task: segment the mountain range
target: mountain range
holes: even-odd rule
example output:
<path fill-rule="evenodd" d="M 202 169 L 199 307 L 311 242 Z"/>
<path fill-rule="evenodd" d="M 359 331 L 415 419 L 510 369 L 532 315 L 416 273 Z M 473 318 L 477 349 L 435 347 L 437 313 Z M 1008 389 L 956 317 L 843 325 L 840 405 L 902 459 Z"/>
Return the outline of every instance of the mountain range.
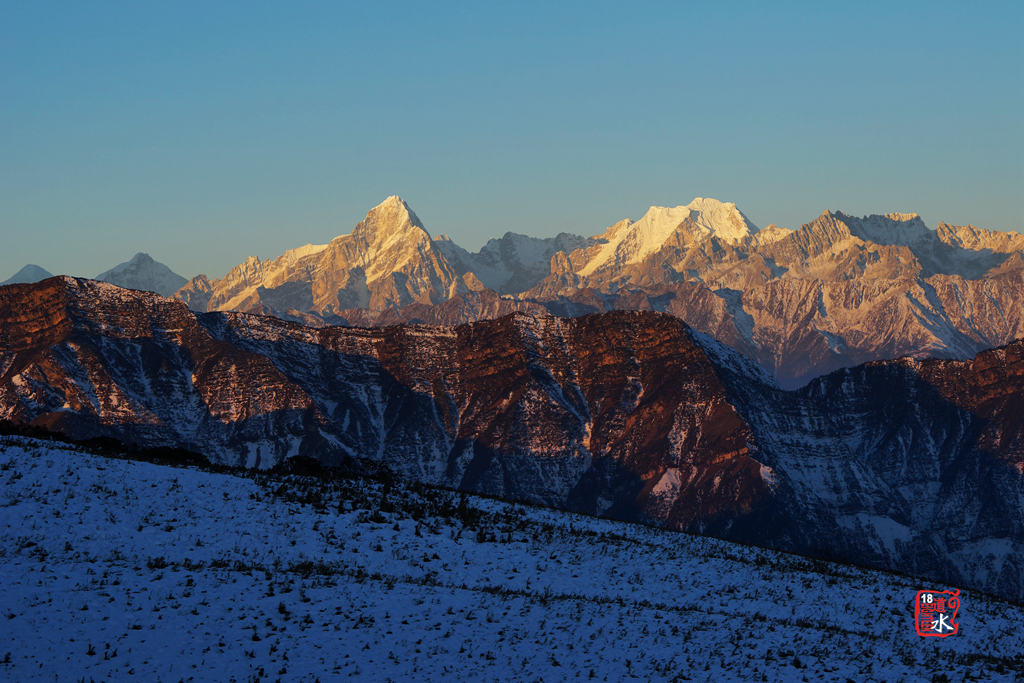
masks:
<path fill-rule="evenodd" d="M 265 313 L 310 324 L 386 325 L 409 321 L 451 325 L 500 316 L 516 311 L 569 316 L 620 309 L 669 312 L 758 362 L 789 388 L 838 368 L 907 355 L 968 358 L 980 351 L 1024 336 L 1024 235 L 940 223 L 933 231 L 917 215 L 896 213 L 859 218 L 828 210 L 796 231 L 771 225 L 760 230 L 734 204 L 701 197 L 680 208 L 652 207 L 641 219 L 620 221 L 590 238 L 564 234 L 546 240 L 508 233 L 472 254 L 445 237 L 432 239 L 415 213 L 397 196 L 372 209 L 354 231 L 319 247 L 306 245 L 267 262 L 251 257 L 218 281 L 197 277 L 175 295 L 199 311 L 231 310 Z"/>
<path fill-rule="evenodd" d="M 796 230 L 770 225 L 760 229 L 732 203 L 699 197 L 683 207 L 651 207 L 639 220 L 621 220 L 591 238 L 568 234 L 543 239 L 509 232 L 471 253 L 443 235 L 434 239 L 404 200 L 393 195 L 371 210 L 353 230 L 321 245 L 307 244 L 265 261 L 252 255 L 219 279 L 198 275 L 187 281 L 144 253 L 100 275 L 96 279 L 178 298 L 197 311 L 235 311 L 266 314 L 311 325 L 376 326 L 410 322 L 452 325 L 519 312 L 571 316 L 615 310 L 652 310 L 671 314 L 761 364 L 785 387 L 794 388 L 835 369 L 907 355 L 964 359 L 1024 336 L 1024 235 L 941 223 L 933 231 L 915 214 L 892 213 L 859 218 L 829 210 Z M 19 279 L 40 280 L 45 270 Z"/>
<path fill-rule="evenodd" d="M 782 390 L 760 366 L 671 315 L 649 311 L 621 311 L 570 318 L 520 313 L 456 326 L 400 325 L 381 328 L 312 327 L 267 316 L 233 312 L 196 313 L 179 301 L 88 280 L 62 277 L 0 289 L 0 419 L 78 439 L 107 437 L 132 446 L 185 448 L 221 464 L 268 468 L 300 456 L 331 466 L 365 461 L 415 481 L 877 567 L 973 587 L 1020 602 L 1024 596 L 1024 340 L 981 353 L 970 360 L 904 359 L 838 370 L 797 390 Z"/>

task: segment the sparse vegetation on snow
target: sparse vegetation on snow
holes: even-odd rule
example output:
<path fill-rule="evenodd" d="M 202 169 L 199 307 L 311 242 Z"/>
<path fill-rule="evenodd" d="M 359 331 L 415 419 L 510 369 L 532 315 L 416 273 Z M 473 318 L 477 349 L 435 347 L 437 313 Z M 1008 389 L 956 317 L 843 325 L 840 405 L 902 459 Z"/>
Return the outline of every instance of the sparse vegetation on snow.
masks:
<path fill-rule="evenodd" d="M 589 679 L 604 680 L 943 680 L 1010 678 L 1024 674 L 1019 624 L 1024 622 L 1024 608 L 972 593 L 963 593 L 960 635 L 943 639 L 918 637 L 913 628 L 913 594 L 924 585 L 913 579 L 676 533 L 506 503 L 381 479 L 335 478 L 254 472 L 227 474 L 103 457 L 70 447 L 16 436 L 0 440 L 0 640 L 0 679 L 22 681 L 35 679 L 250 680 L 325 680 L 347 676 L 379 680 Z"/>

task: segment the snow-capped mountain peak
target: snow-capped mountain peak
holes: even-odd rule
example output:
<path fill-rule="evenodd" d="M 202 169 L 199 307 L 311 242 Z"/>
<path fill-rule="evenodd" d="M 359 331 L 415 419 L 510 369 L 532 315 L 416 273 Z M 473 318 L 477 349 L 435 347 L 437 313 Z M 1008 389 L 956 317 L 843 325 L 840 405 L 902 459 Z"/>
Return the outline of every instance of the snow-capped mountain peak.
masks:
<path fill-rule="evenodd" d="M 352 308 L 384 309 L 389 306 L 417 303 L 438 303 L 460 289 L 456 274 L 438 253 L 421 220 L 399 196 L 392 195 L 370 210 L 350 233 L 338 235 L 327 244 L 309 244 L 292 249 L 273 259 L 261 260 L 251 257 L 231 270 L 224 278 L 206 285 L 199 283 L 189 291 L 180 292 L 179 297 L 198 310 L 299 311 L 335 312 Z"/>
<path fill-rule="evenodd" d="M 606 266 L 639 263 L 648 256 L 659 251 L 672 234 L 685 222 L 705 236 L 713 236 L 726 241 L 739 241 L 757 232 L 758 228 L 732 202 L 722 202 L 712 198 L 697 197 L 687 205 L 673 207 L 653 206 L 637 221 L 621 221 L 610 227 L 601 237 L 605 242 L 578 272 L 585 277 Z"/>
<path fill-rule="evenodd" d="M 732 202 L 722 202 L 716 199 L 710 198 L 697 197 L 686 207 L 696 214 L 692 217 L 698 225 L 720 239 L 738 241 L 758 231 L 758 227 L 751 222 Z"/>
<path fill-rule="evenodd" d="M 371 243 L 388 242 L 397 236 L 403 236 L 411 232 L 415 234 L 421 232 L 429 239 L 429 235 L 422 222 L 405 201 L 397 195 L 392 195 L 376 206 L 369 210 L 366 216 L 354 229 L 352 233 L 353 237 L 365 239 Z"/>
<path fill-rule="evenodd" d="M 757 242 L 760 244 L 769 244 L 780 240 L 794 232 L 792 229 L 785 228 L 772 223 L 757 232 Z"/>

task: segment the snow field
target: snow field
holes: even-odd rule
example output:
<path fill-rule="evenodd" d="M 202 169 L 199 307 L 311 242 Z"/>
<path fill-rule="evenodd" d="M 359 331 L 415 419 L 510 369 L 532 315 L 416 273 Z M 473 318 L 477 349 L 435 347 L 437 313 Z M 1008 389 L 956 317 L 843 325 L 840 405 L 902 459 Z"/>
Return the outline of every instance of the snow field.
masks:
<path fill-rule="evenodd" d="M 913 630 L 913 598 L 918 588 L 941 588 L 902 577 L 703 538 L 401 484 L 355 478 L 331 480 L 253 472 L 225 474 L 102 457 L 68 447 L 20 438 L 2 438 L 0 447 L 0 668 L 5 680 L 123 679 L 131 675 L 147 680 L 327 680 L 351 677 L 367 680 L 541 680 L 589 679 L 604 680 L 926 680 L 943 672 L 953 680 L 1010 680 L 1024 673 L 1021 636 L 1024 608 L 966 591 L 960 612 L 961 634 L 945 639 L 918 637 Z"/>

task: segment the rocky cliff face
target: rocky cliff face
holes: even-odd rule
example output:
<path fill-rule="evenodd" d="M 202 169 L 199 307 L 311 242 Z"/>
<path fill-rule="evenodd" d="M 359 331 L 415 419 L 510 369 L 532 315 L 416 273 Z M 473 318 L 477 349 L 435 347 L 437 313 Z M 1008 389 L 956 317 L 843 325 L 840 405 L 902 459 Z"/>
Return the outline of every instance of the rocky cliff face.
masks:
<path fill-rule="evenodd" d="M 750 382 L 746 374 L 721 366 L 731 400 L 748 420 L 762 447 L 761 456 L 772 477 L 782 546 L 800 552 L 810 552 L 962 583 L 978 581 L 988 589 L 1019 601 L 1024 598 L 1024 447 L 1022 440 L 1024 373 L 1024 342 L 1018 341 L 1004 347 L 983 352 L 968 361 L 906 359 L 872 363 L 831 373 L 794 392 Z"/>
<path fill-rule="evenodd" d="M 270 317 L 237 313 L 192 313 L 183 303 L 87 280 L 52 278 L 41 283 L 0 288 L 0 419 L 43 426 L 77 437 L 110 436 L 133 444 L 183 446 L 223 463 L 265 468 L 301 454 L 331 465 L 351 457 L 373 460 L 408 478 L 516 499 L 896 569 L 985 589 L 1022 601 L 1024 554 L 1024 347 L 1020 342 L 981 354 L 971 361 L 930 360 L 877 363 L 834 373 L 796 391 L 782 391 L 754 364 L 672 316 L 648 311 L 621 311 L 570 319 L 519 313 L 461 326 L 402 325 L 379 328 L 308 327 Z"/>

